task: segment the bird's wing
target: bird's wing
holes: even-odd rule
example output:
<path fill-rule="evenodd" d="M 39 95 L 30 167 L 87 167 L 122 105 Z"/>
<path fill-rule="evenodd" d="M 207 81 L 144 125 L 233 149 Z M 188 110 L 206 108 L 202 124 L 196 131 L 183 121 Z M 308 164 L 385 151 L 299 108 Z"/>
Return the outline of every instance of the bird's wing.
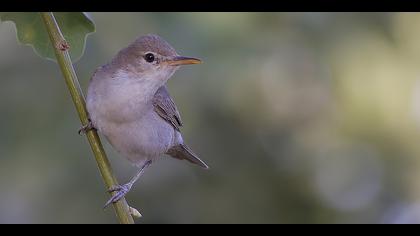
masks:
<path fill-rule="evenodd" d="M 179 112 L 166 87 L 167 86 L 161 86 L 157 91 L 154 96 L 153 100 L 153 104 L 155 112 L 174 127 L 177 131 L 180 131 L 180 126 L 181 128 L 182 124 L 181 118 Z"/>

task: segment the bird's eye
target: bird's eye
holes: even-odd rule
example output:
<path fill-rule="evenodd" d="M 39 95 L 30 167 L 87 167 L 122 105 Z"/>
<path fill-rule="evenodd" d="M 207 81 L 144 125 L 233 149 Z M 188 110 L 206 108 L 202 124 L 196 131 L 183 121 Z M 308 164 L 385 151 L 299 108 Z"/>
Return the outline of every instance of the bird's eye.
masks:
<path fill-rule="evenodd" d="M 146 55 L 145 53 L 144 59 L 148 62 L 150 63 L 154 61 L 155 59 L 154 55 L 151 53 L 147 53 Z"/>

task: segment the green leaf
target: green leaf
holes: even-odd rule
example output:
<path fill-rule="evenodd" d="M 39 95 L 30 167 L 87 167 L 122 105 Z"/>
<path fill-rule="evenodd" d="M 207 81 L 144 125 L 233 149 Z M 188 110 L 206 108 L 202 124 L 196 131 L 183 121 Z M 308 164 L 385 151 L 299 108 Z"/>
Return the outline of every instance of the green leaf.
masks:
<path fill-rule="evenodd" d="M 23 12 L 0 12 L 0 21 L 10 21 L 14 22 L 17 30 L 17 37 L 20 43 L 32 46 L 37 54 L 42 57 L 52 60 L 56 60 L 53 49 L 43 22 L 39 13 Z M 95 31 L 95 26 L 92 20 L 85 13 L 77 12 L 68 12 L 70 13 L 61 12 L 59 13 L 54 13 L 57 22 L 70 48 L 69 52 L 73 62 L 77 61 L 83 54 L 87 35 Z"/>

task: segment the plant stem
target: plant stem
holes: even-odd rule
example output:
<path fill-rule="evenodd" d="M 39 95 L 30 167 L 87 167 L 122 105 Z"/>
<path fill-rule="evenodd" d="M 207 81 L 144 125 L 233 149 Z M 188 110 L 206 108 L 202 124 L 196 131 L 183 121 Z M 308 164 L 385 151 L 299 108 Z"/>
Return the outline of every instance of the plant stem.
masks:
<path fill-rule="evenodd" d="M 56 55 L 57 61 L 59 65 L 77 111 L 82 125 L 87 125 L 89 121 L 85 104 L 85 100 L 68 52 L 69 46 L 65 40 L 56 21 L 52 12 L 45 13 L 41 13 L 41 15 L 47 30 Z M 118 184 L 116 179 L 112 171 L 111 167 L 96 130 L 89 130 L 86 134 L 88 140 L 94 155 L 101 174 L 107 189 Z M 113 204 L 116 214 L 120 223 L 126 224 L 130 224 L 134 223 L 130 210 L 125 198 L 122 198 L 121 200 Z"/>

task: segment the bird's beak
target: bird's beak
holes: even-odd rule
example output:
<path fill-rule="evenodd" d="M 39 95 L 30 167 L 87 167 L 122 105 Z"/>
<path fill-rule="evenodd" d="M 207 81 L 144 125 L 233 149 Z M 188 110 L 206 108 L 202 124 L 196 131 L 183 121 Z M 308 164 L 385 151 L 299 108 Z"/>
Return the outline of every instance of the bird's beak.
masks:
<path fill-rule="evenodd" d="M 203 62 L 199 59 L 190 57 L 177 56 L 172 58 L 166 61 L 169 65 L 174 66 L 184 65 L 195 64 L 199 64 Z"/>

